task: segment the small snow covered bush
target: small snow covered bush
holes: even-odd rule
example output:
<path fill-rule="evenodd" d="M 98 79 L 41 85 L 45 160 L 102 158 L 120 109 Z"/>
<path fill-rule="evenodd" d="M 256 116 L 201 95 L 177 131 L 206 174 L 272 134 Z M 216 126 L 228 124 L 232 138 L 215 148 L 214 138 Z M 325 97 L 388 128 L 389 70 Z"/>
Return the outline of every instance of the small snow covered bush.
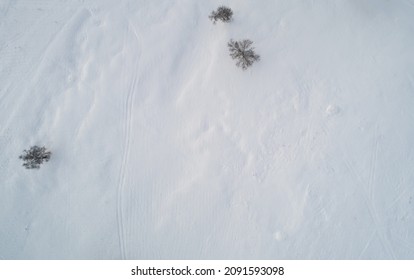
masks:
<path fill-rule="evenodd" d="M 244 70 L 245 70 L 252 65 L 255 61 L 259 61 L 261 57 L 254 52 L 254 48 L 250 46 L 254 43 L 250 40 L 235 41 L 231 39 L 228 44 L 230 55 L 233 59 L 237 60 L 237 61 L 236 65 Z"/>
<path fill-rule="evenodd" d="M 216 11 L 212 11 L 212 12 L 209 17 L 213 22 L 214 24 L 219 20 L 223 21 L 224 22 L 230 22 L 232 19 L 233 11 L 229 8 L 224 6 L 220 6 Z"/>
<path fill-rule="evenodd" d="M 28 150 L 24 150 L 22 155 L 18 157 L 24 161 L 23 166 L 27 168 L 28 169 L 39 169 L 41 164 L 50 160 L 51 152 L 46 149 L 45 147 L 33 146 Z"/>

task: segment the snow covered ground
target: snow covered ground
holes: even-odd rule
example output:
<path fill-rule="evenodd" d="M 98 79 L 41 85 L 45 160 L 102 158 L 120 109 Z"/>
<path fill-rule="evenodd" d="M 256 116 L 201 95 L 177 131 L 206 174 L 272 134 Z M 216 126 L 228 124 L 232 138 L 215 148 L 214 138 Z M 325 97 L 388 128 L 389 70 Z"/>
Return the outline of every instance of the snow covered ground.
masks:
<path fill-rule="evenodd" d="M 338 259 L 414 259 L 414 0 L 228 0 L 224 1 L 184 0 L 111 1 L 107 0 L 0 0 L 0 259 Z M 243 72 L 228 55 L 227 42 L 231 39 L 252 39 L 262 60 Z M 32 145 L 44 145 L 52 151 L 52 159 L 38 170 L 25 170 L 17 156 Z M 207 16 L 222 3 L 234 9 L 234 21 L 213 25 Z"/>

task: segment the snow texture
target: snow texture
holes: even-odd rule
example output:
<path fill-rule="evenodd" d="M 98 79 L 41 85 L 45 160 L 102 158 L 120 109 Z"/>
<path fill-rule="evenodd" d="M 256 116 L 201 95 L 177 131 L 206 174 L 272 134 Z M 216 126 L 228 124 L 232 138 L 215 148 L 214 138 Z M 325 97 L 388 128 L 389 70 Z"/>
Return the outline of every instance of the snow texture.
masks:
<path fill-rule="evenodd" d="M 200 0 L 72 0 L 0 0 L 0 259 L 414 259 L 414 0 L 409 0 L 249 0 L 204 1 Z M 245 71 L 240 71 L 229 56 L 227 44 L 231 38 L 252 40 L 261 60 Z M 32 145 L 46 146 L 52 153 L 50 161 L 37 170 L 23 169 L 19 155 Z M 234 12 L 232 22 L 212 24 L 207 15 L 221 5 L 229 6 Z"/>

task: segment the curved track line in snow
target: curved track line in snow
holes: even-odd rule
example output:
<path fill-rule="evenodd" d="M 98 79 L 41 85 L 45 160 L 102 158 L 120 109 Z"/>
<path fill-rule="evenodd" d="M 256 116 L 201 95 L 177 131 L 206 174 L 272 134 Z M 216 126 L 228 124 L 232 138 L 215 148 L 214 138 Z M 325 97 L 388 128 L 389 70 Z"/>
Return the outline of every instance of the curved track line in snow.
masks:
<path fill-rule="evenodd" d="M 382 242 L 389 254 L 395 259 L 396 259 L 395 253 L 383 229 L 380 228 L 381 221 L 380 221 L 377 209 L 376 209 L 374 201 L 374 184 L 376 176 L 377 171 L 378 157 L 379 150 L 378 129 L 378 124 L 375 128 L 373 149 L 371 159 L 370 166 L 370 175 L 368 183 L 368 202 L 370 206 L 372 214 L 375 220 L 376 226 Z"/>
<path fill-rule="evenodd" d="M 373 230 L 370 236 L 367 241 L 365 246 L 359 255 L 358 259 L 362 259 L 362 257 L 370 245 L 372 241 L 374 238 L 376 231 L 377 230 Z"/>
<path fill-rule="evenodd" d="M 397 259 L 395 253 L 387 237 L 382 228 L 380 220 L 376 209 L 374 204 L 373 197 L 374 184 L 376 175 L 376 169 L 378 158 L 379 147 L 378 132 L 378 126 L 376 126 L 374 134 L 374 142 L 370 160 L 369 167 L 370 172 L 367 185 L 365 183 L 366 181 L 362 179 L 361 175 L 355 170 L 354 165 L 350 161 L 346 153 L 342 150 L 344 160 L 347 167 L 352 176 L 351 179 L 355 181 L 361 190 L 367 207 L 370 215 L 375 227 L 374 234 L 377 233 L 381 241 L 384 248 L 393 259 Z M 361 252 L 361 256 L 366 249 L 366 248 Z"/>
<path fill-rule="evenodd" d="M 381 222 L 379 218 L 378 212 L 375 206 L 374 199 L 374 183 L 376 178 L 379 148 L 378 131 L 378 124 L 375 128 L 373 141 L 374 141 L 371 155 L 370 166 L 370 171 L 368 184 L 367 191 L 367 198 L 369 205 L 370 211 L 373 218 L 379 235 L 382 243 L 385 248 L 392 257 L 396 259 L 395 253 L 384 231 L 381 227 Z"/>
<path fill-rule="evenodd" d="M 125 254 L 124 233 L 123 219 L 122 208 L 122 189 L 125 182 L 125 167 L 126 161 L 127 139 L 125 136 L 128 136 L 127 127 L 129 126 L 124 124 L 127 123 L 124 121 L 123 133 L 124 133 L 124 143 L 121 165 L 119 173 L 119 177 L 117 189 L 117 222 L 119 242 L 120 250 L 122 259 L 125 259 Z M 128 107 L 129 96 L 131 92 L 130 90 L 127 95 L 125 103 L 122 114 L 124 119 L 128 119 L 128 110 L 124 109 Z M 129 25 L 126 32 L 124 36 L 123 47 L 125 47 L 127 39 L 129 32 Z M 124 78 L 126 74 L 125 63 L 124 65 L 122 75 Z M 124 80 L 124 84 L 126 83 Z"/>
<path fill-rule="evenodd" d="M 139 57 L 138 59 L 137 57 L 134 70 L 132 74 L 133 78 L 131 83 L 126 97 L 124 106 L 123 110 L 124 122 L 124 139 L 122 160 L 120 169 L 119 174 L 119 178 L 117 190 L 117 217 L 118 231 L 121 254 L 122 260 L 127 258 L 126 248 L 125 233 L 124 217 L 123 208 L 123 198 L 122 198 L 126 180 L 126 167 L 128 162 L 130 147 L 131 139 L 131 133 L 133 110 L 133 105 L 135 97 L 136 89 L 138 78 Z M 125 46 L 128 36 L 131 32 L 131 27 L 134 28 L 128 20 L 128 26 L 123 45 Z M 136 31 L 132 29 L 132 32 L 139 43 Z M 125 78 L 125 66 L 123 72 Z"/>
<path fill-rule="evenodd" d="M 369 201 L 373 201 L 374 190 L 374 186 L 373 184 L 375 179 L 376 173 L 377 162 L 378 150 L 378 132 L 377 134 L 378 127 L 375 128 L 374 139 L 374 143 L 372 147 L 372 150 L 370 164 L 370 171 L 368 185 L 368 189 L 367 189 L 369 197 Z"/>

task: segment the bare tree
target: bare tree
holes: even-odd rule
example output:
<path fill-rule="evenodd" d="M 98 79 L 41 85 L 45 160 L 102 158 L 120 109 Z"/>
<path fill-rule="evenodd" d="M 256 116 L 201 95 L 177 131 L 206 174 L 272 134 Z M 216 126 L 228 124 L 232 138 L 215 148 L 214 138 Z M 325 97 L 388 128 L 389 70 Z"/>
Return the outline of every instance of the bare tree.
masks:
<path fill-rule="evenodd" d="M 224 6 L 220 6 L 216 11 L 212 11 L 212 12 L 209 17 L 213 22 L 214 24 L 219 20 L 223 21 L 224 22 L 230 22 L 232 19 L 233 11 L 229 8 Z"/>
<path fill-rule="evenodd" d="M 261 57 L 254 52 L 254 48 L 250 46 L 254 43 L 250 40 L 235 41 L 231 39 L 228 44 L 230 55 L 233 59 L 237 60 L 237 61 L 236 65 L 244 70 L 245 70 L 252 65 L 255 61 L 259 61 Z"/>
<path fill-rule="evenodd" d="M 50 160 L 51 152 L 46 149 L 45 147 L 33 146 L 28 150 L 23 150 L 23 154 L 18 157 L 24 161 L 23 166 L 27 169 L 39 169 L 41 164 Z"/>

